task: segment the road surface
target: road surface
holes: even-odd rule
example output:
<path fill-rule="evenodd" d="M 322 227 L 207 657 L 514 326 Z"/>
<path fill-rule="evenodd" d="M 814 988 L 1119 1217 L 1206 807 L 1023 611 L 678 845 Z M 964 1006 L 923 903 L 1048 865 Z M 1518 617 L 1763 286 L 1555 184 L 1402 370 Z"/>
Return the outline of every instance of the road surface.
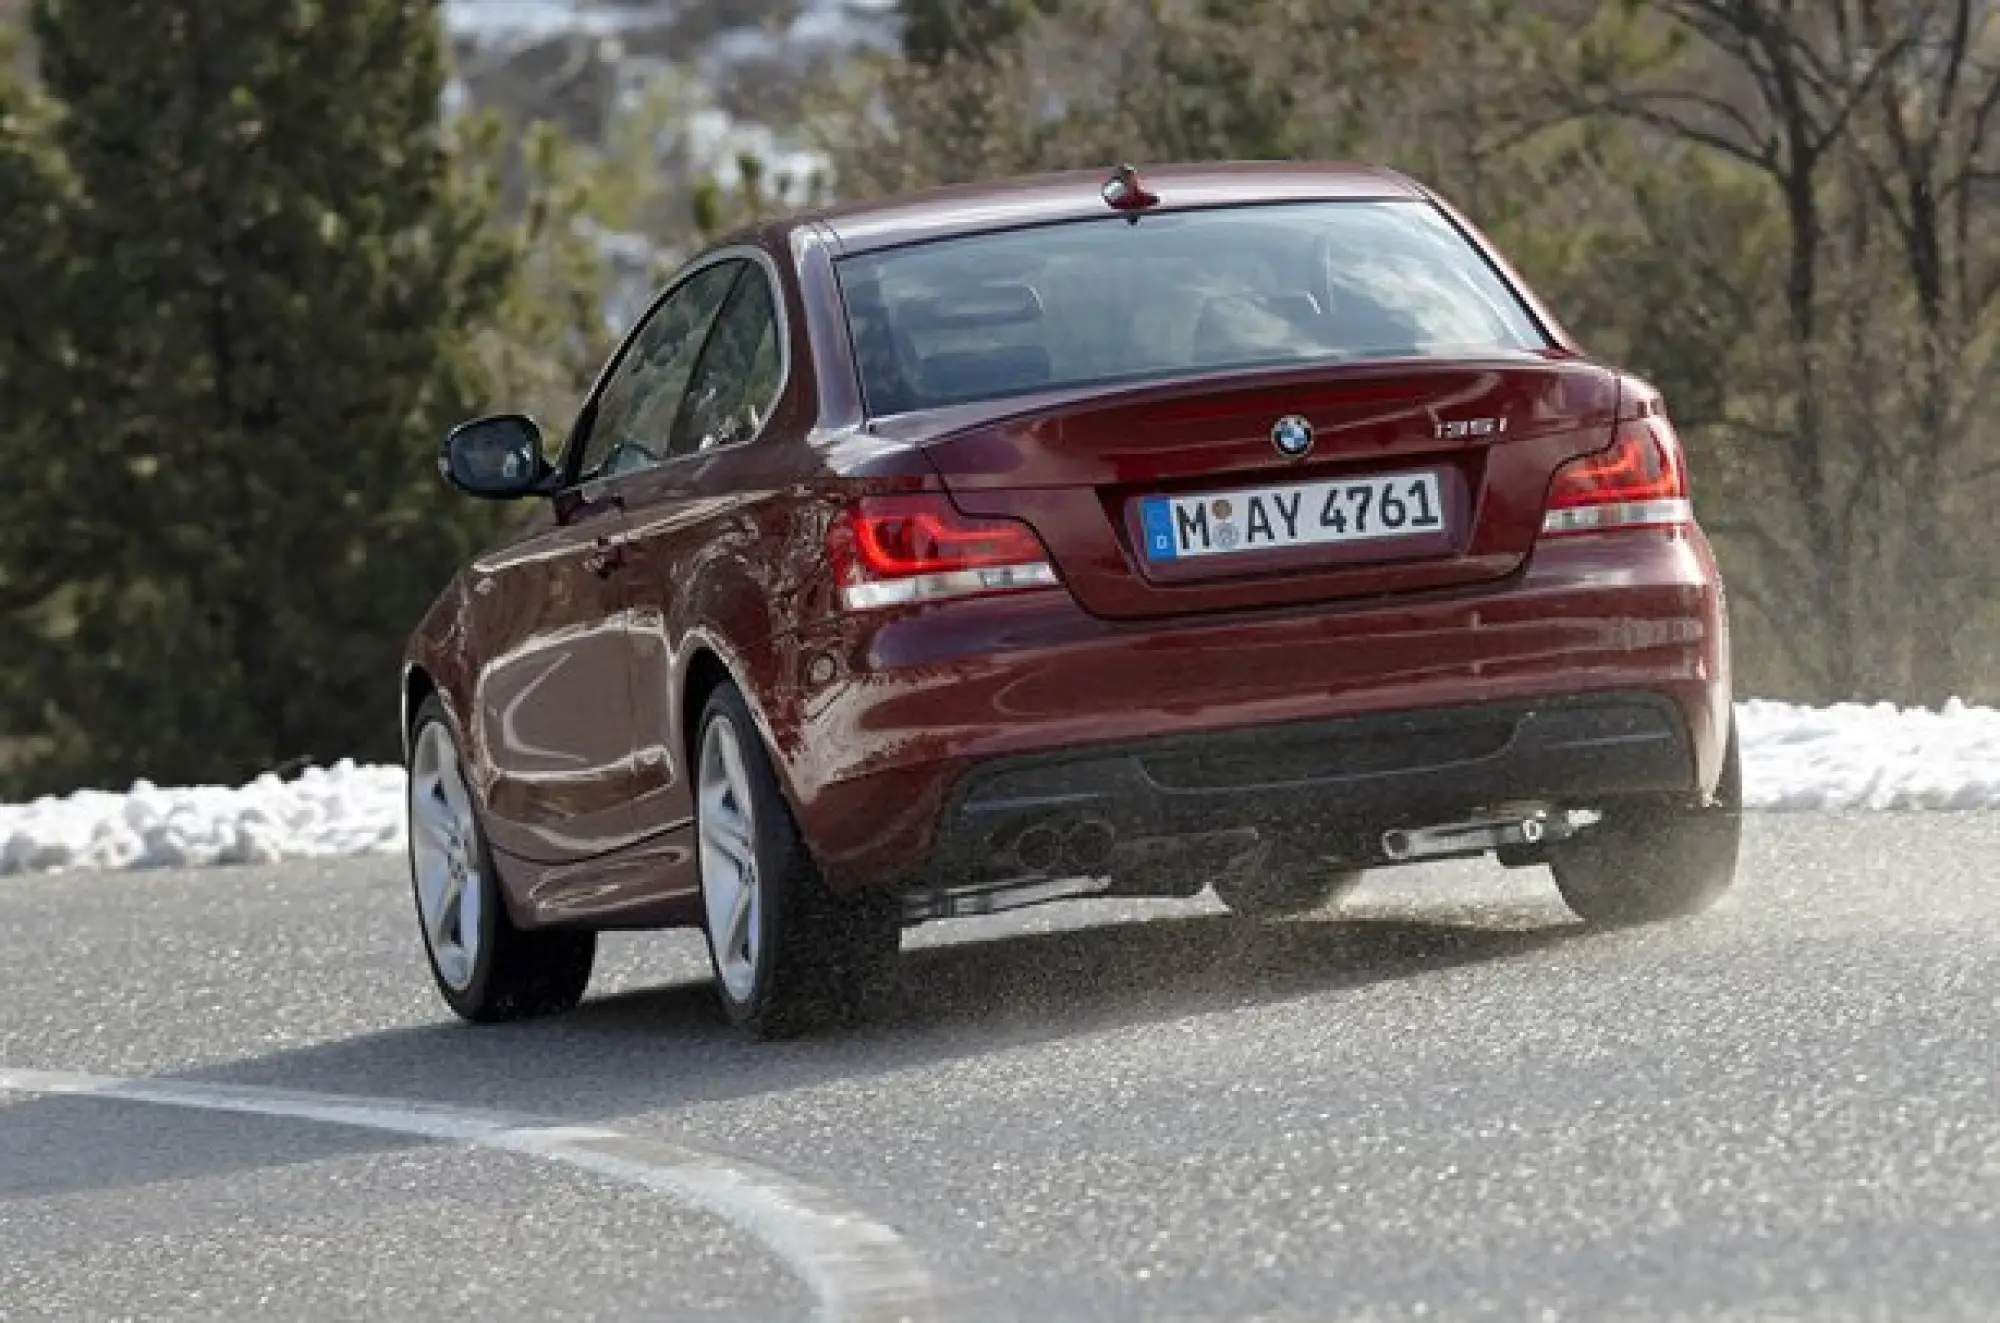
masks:
<path fill-rule="evenodd" d="M 0 1316 L 195 1318 L 994 1319 L 1993 1319 L 2000 1311 L 2000 815 L 1753 818 L 1743 882 L 1719 910 L 1692 923 L 1604 936 L 1569 923 L 1545 874 L 1467 865 L 1379 877 L 1337 914 L 1257 927 L 1206 903 L 1055 907 L 913 933 L 901 1007 L 873 1024 L 802 1043 L 758 1046 L 735 1041 L 712 1011 L 698 938 L 643 935 L 608 940 L 590 1000 L 569 1018 L 487 1030 L 451 1022 L 427 985 L 399 862 L 388 858 L 202 872 L 0 880 Z"/>

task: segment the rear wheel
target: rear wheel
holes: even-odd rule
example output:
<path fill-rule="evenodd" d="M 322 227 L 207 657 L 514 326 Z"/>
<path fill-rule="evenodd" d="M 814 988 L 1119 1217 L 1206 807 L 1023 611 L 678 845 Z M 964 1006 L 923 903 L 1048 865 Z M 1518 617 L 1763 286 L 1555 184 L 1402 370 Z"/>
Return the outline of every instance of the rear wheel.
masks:
<path fill-rule="evenodd" d="M 785 1037 L 856 1014 L 892 986 L 902 924 L 892 897 L 875 893 L 843 898 L 829 891 L 801 838 L 743 698 L 734 685 L 724 684 L 710 697 L 701 722 L 695 765 L 699 862 L 708 940 L 720 998 L 731 1021 L 761 1038 Z"/>
<path fill-rule="evenodd" d="M 1627 807 L 1608 811 L 1602 821 L 1571 840 L 1549 848 L 1549 861 L 1556 884 L 1570 910 L 1588 922 L 1608 926 L 1643 924 L 1694 914 L 1712 906 L 1733 883 L 1739 855 L 1742 813 L 1742 785 L 1739 747 L 1733 725 L 1713 805 L 1699 806 L 1678 803 Z"/>
<path fill-rule="evenodd" d="M 433 695 L 419 707 L 415 720 L 407 800 L 409 852 L 416 906 L 427 956 L 438 990 L 454 1012 L 473 1022 L 497 1022 L 565 1011 L 579 1003 L 588 985 L 595 956 L 595 933 L 569 930 L 531 931 L 516 927 L 507 911 L 496 870 L 465 780 L 459 748 L 438 699 Z"/>
<path fill-rule="evenodd" d="M 1311 913 L 1329 907 L 1359 887 L 1365 875 L 1362 870 L 1341 868 L 1294 846 L 1276 845 L 1257 854 L 1255 861 L 1217 877 L 1212 884 L 1219 899 L 1234 913 L 1250 918 L 1279 918 Z"/>

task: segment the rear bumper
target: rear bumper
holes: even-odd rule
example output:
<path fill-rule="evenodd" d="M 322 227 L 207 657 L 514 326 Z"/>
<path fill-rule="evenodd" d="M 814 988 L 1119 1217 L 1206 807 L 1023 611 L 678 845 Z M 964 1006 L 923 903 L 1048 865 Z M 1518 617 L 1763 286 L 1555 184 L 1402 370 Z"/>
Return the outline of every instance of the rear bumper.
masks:
<path fill-rule="evenodd" d="M 1701 535 L 1651 530 L 1547 543 L 1522 573 L 1505 582 L 1416 602 L 1352 603 L 1197 621 L 1107 622 L 1088 616 L 1061 594 L 1025 594 L 900 615 L 824 637 L 798 636 L 787 650 L 801 671 L 836 661 L 831 683 L 796 689 L 798 744 L 778 750 L 803 832 L 835 888 L 982 873 L 997 841 L 1034 817 L 1062 819 L 1084 811 L 1109 820 L 1123 839 L 1301 825 L 1369 840 L 1386 828 L 1525 799 L 1586 805 L 1621 795 L 1710 792 L 1719 773 L 1730 708 L 1726 610 L 1720 581 Z"/>
<path fill-rule="evenodd" d="M 1011 846 L 1025 828 L 1040 822 L 1062 826 L 1087 818 L 1106 824 L 1120 844 L 1254 829 L 1277 838 L 1307 832 L 1321 850 L 1358 864 L 1378 862 L 1377 845 L 1387 829 L 1424 825 L 1526 799 L 1581 806 L 1617 796 L 1686 794 L 1695 782 L 1687 725 L 1671 700 L 1647 694 L 1614 694 L 1354 718 L 1157 739 L 1117 748 L 1018 757 L 981 765 L 962 778 L 949 800 L 926 871 L 945 881 L 972 880 L 1010 869 Z"/>

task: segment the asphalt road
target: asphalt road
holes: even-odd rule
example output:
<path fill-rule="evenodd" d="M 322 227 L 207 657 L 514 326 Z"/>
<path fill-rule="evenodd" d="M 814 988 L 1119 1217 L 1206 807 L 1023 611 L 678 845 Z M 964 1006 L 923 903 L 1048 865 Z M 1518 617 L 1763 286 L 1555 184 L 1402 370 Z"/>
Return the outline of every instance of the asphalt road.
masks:
<path fill-rule="evenodd" d="M 786 1231 L 801 1189 L 849 1210 L 822 1222 L 836 1239 L 864 1220 L 893 1231 L 923 1273 L 936 1319 L 1992 1319 L 2000 1311 L 2000 816 L 1755 819 L 1743 882 L 1719 910 L 1692 923 L 1606 936 L 1570 924 L 1544 875 L 1468 866 L 1381 876 L 1336 915 L 1256 928 L 1206 904 L 1056 907 L 913 934 L 902 1008 L 871 1025 L 803 1043 L 758 1047 L 733 1040 L 712 1011 L 696 938 L 634 935 L 609 941 L 590 1001 L 566 1019 L 482 1031 L 450 1021 L 426 984 L 399 863 L 391 859 L 177 874 L 43 877 L 0 882 L 0 1072 L 86 1072 L 195 1090 L 245 1086 L 436 1103 L 600 1128 L 683 1156 L 657 1189 L 513 1152 L 393 1132 L 430 1112 L 393 1110 L 387 1129 L 47 1092 L 0 1093 L 0 1318 L 806 1318 L 846 1268 Z M 749 1189 L 769 1220 L 720 1212 L 703 1190 Z"/>

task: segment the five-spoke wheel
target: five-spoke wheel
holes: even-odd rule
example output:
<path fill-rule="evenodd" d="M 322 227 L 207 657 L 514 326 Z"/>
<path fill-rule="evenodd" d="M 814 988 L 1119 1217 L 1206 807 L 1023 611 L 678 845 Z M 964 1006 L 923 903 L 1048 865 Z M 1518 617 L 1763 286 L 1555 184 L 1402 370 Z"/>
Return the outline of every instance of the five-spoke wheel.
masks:
<path fill-rule="evenodd" d="M 499 1021 L 571 1009 L 581 998 L 589 980 L 595 952 L 595 933 L 569 930 L 525 931 L 512 923 L 464 774 L 459 747 L 441 703 L 433 695 L 418 710 L 412 731 L 407 800 L 410 867 L 423 942 L 440 993 L 456 1013 L 473 1021 Z"/>
<path fill-rule="evenodd" d="M 830 892 L 799 834 L 769 758 L 740 690 L 725 682 L 709 697 L 698 730 L 694 757 L 696 823 L 706 927 L 719 996 L 731 1021 L 763 1037 L 782 1037 L 853 1013 L 891 985 L 900 939 L 900 918 L 891 896 L 873 892 L 847 898 Z"/>
<path fill-rule="evenodd" d="M 698 764 L 697 787 L 701 885 L 717 977 L 730 997 L 743 1002 L 754 994 L 762 952 L 761 947 L 756 808 L 742 748 L 734 723 L 725 717 L 710 721 L 704 731 Z"/>

